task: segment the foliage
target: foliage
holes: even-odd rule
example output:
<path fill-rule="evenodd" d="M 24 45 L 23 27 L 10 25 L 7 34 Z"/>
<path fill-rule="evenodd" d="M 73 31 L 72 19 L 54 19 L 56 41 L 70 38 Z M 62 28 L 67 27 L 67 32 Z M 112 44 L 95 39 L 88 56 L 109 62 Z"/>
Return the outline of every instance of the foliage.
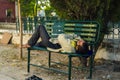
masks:
<path fill-rule="evenodd" d="M 111 0 L 109 12 L 108 11 L 109 16 L 108 16 L 111 21 L 115 22 L 120 20 L 120 0 Z"/>
<path fill-rule="evenodd" d="M 46 14 L 46 16 L 50 16 L 50 13 L 55 9 L 51 8 L 51 7 L 49 3 L 49 0 L 38 0 L 38 4 L 37 9 L 39 11 L 44 9 Z"/>
<path fill-rule="evenodd" d="M 49 0 L 19 0 L 21 5 L 21 13 L 22 17 L 26 17 L 30 16 L 28 17 L 33 16 L 37 16 L 37 12 L 38 10 L 42 10 L 43 6 L 47 11 L 48 13 L 50 9 L 51 11 L 52 9 L 49 4 Z M 18 2 L 18 0 L 8 0 L 11 2 L 16 2 L 14 1 Z M 40 2 L 39 4 L 37 3 Z"/>
<path fill-rule="evenodd" d="M 21 13 L 22 17 L 32 16 L 35 15 L 35 11 L 34 6 L 35 8 L 35 2 L 36 4 L 35 0 L 20 0 L 21 6 Z"/>
<path fill-rule="evenodd" d="M 50 0 L 51 5 L 54 9 L 55 7 L 55 9 L 57 13 L 60 17 L 65 19 L 80 20 L 93 20 L 98 21 L 101 25 L 100 43 L 97 45 L 99 46 L 102 41 L 104 37 L 105 33 L 107 33 L 108 28 L 107 24 L 109 23 L 107 22 L 113 21 L 111 22 L 116 21 L 118 21 L 120 17 L 120 4 L 119 6 L 120 0 Z"/>
<path fill-rule="evenodd" d="M 59 1 L 54 0 L 50 0 L 52 8 L 53 7 L 54 7 L 60 16 L 61 17 L 65 18 L 67 17 L 69 19 L 74 19 L 85 20 L 89 20 L 93 19 L 91 20 L 98 18 L 96 17 L 100 16 L 102 17 L 103 11 L 103 7 L 106 11 L 109 7 L 109 5 L 108 5 L 110 0 L 105 1 L 103 0 L 57 0 Z M 99 11 L 100 13 L 102 15 L 99 15 Z M 63 13 L 65 14 L 60 14 Z"/>
<path fill-rule="evenodd" d="M 48 6 L 49 2 L 49 0 L 20 0 L 21 2 L 21 12 L 23 17 L 32 16 L 37 16 L 37 12 L 38 10 L 42 10 L 43 6 L 45 8 L 49 8 L 49 4 Z M 38 3 L 39 2 L 41 3 Z"/>
<path fill-rule="evenodd" d="M 35 9 L 34 9 L 36 2 L 36 0 L 19 0 L 21 5 L 20 4 L 21 9 L 21 13 L 22 17 L 32 16 L 37 15 L 35 13 Z M 18 0 L 8 0 L 11 2 L 17 2 L 18 4 Z"/>
<path fill-rule="evenodd" d="M 119 13 L 120 15 L 120 4 L 119 6 L 120 1 L 119 0 L 115 1 L 117 0 L 56 0 L 58 1 L 54 0 L 50 0 L 51 6 L 55 8 L 56 10 L 56 11 L 61 18 L 69 19 L 82 20 L 95 20 L 99 21 L 104 24 L 106 25 L 107 22 L 111 21 L 115 21 L 119 20 L 120 16 Z"/>
<path fill-rule="evenodd" d="M 43 9 L 43 8 L 46 9 L 48 7 L 50 7 L 49 2 L 49 0 L 38 0 L 38 8 Z"/>
<path fill-rule="evenodd" d="M 55 11 L 53 10 L 55 9 L 51 7 L 47 7 L 45 10 L 46 16 L 50 16 L 49 17 L 51 16 L 51 12 Z"/>

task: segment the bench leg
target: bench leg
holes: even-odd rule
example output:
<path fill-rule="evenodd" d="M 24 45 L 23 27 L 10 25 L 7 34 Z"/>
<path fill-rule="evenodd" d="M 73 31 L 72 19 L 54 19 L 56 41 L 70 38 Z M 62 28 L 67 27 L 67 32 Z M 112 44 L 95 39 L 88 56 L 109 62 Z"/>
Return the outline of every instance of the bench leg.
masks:
<path fill-rule="evenodd" d="M 51 52 L 49 52 L 49 56 L 47 57 L 49 57 L 48 62 L 48 66 L 50 69 L 51 63 Z"/>
<path fill-rule="evenodd" d="M 91 56 L 90 59 L 90 73 L 89 78 L 92 79 L 92 75 L 93 67 L 93 56 Z"/>
<path fill-rule="evenodd" d="M 68 80 L 71 80 L 71 68 L 72 62 L 71 64 L 72 60 L 71 62 L 72 57 L 70 56 L 68 56 L 69 60 L 68 67 Z"/>
<path fill-rule="evenodd" d="M 27 72 L 30 72 L 30 50 L 28 50 L 28 59 L 27 68 Z"/>

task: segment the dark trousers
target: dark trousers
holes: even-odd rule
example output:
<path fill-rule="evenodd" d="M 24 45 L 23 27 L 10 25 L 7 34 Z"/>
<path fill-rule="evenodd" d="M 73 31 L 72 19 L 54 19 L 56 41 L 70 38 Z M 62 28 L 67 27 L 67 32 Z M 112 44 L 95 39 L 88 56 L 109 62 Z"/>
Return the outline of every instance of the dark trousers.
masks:
<path fill-rule="evenodd" d="M 39 25 L 41 26 L 38 26 L 32 36 L 28 41 L 28 44 L 31 46 L 46 47 L 53 48 L 54 49 L 58 49 L 62 47 L 58 44 L 59 43 L 53 44 L 53 43 L 49 41 L 50 37 L 48 33 L 43 25 Z M 37 42 L 40 37 L 41 39 L 41 41 L 39 42 Z"/>

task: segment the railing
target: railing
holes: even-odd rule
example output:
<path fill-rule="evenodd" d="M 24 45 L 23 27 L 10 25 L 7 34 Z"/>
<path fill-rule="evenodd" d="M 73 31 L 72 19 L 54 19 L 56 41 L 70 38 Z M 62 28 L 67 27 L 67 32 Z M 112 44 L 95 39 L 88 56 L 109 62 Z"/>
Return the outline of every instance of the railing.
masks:
<path fill-rule="evenodd" d="M 45 20 L 58 20 L 60 18 L 56 17 L 28 17 L 26 18 L 22 18 L 23 34 L 24 33 L 33 33 L 33 32 L 37 26 L 43 23 L 44 23 Z M 16 30 L 19 30 L 19 24 L 17 19 L 16 26 Z"/>
<path fill-rule="evenodd" d="M 105 38 L 104 38 L 102 46 L 105 47 L 108 52 L 114 54 L 114 56 L 112 56 L 116 59 L 115 60 L 119 59 L 115 57 L 119 57 L 116 55 L 120 55 L 120 23 L 111 23 L 109 27 L 110 27 L 109 34 L 105 35 Z"/>

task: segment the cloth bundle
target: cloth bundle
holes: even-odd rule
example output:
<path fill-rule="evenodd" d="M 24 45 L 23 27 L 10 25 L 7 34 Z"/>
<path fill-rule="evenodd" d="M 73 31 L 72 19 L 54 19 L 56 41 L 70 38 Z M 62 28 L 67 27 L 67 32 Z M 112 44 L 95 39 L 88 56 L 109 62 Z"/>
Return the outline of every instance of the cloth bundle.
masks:
<path fill-rule="evenodd" d="M 68 52 L 72 53 L 71 52 L 75 53 L 76 52 L 75 48 L 76 46 L 76 42 L 79 38 L 80 41 L 81 37 L 79 36 L 78 38 L 76 35 L 72 34 L 59 34 L 58 39 L 58 41 L 62 48 L 62 52 L 66 52 L 70 53 Z"/>

